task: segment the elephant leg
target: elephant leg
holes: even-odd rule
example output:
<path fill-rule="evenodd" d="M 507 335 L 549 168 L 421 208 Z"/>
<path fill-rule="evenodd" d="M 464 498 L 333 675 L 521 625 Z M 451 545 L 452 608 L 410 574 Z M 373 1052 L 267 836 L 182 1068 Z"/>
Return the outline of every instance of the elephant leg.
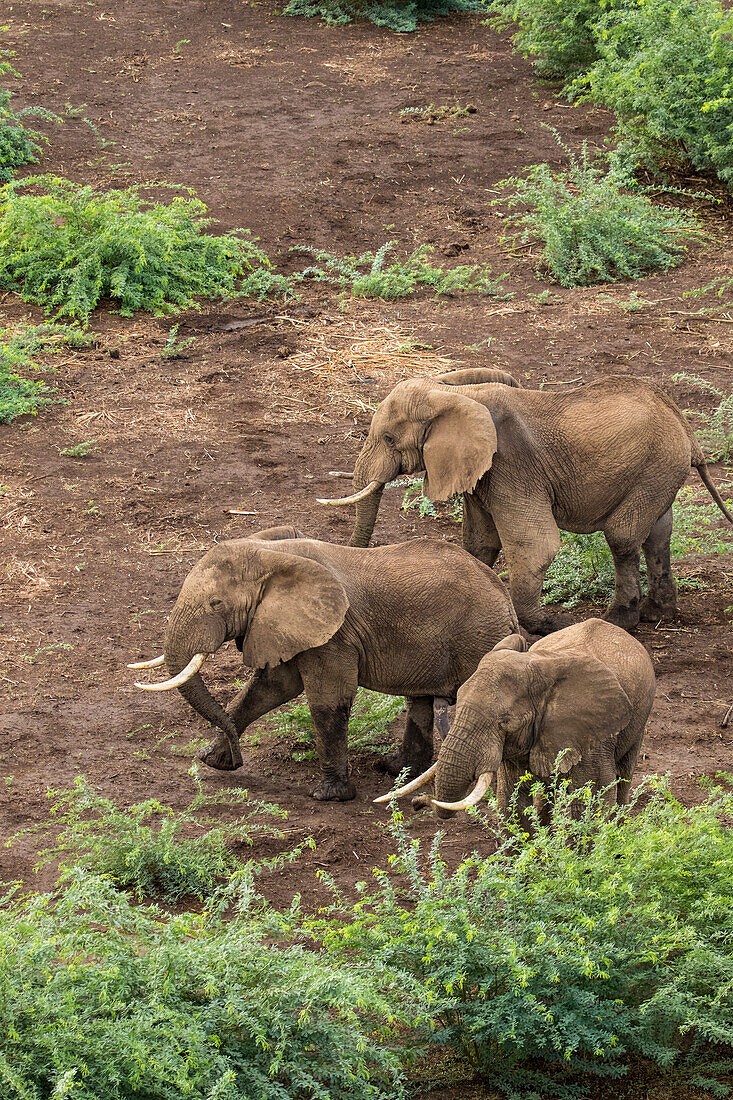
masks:
<path fill-rule="evenodd" d="M 466 551 L 490 567 L 493 567 L 501 549 L 501 540 L 492 516 L 481 503 L 475 493 L 464 493 L 463 501 L 462 545 Z"/>
<path fill-rule="evenodd" d="M 640 554 L 639 546 L 624 538 L 619 538 L 615 531 L 605 531 L 606 537 L 613 557 L 615 569 L 615 588 L 613 600 L 605 616 L 606 620 L 627 630 L 632 630 L 638 625 L 640 618 L 641 591 L 639 570 Z"/>
<path fill-rule="evenodd" d="M 378 761 L 377 769 L 393 776 L 399 775 L 405 767 L 409 769 L 408 778 L 413 778 L 425 771 L 432 764 L 433 750 L 433 725 L 434 721 L 433 700 L 432 696 L 408 697 L 405 729 L 401 748 L 399 752 Z"/>
<path fill-rule="evenodd" d="M 271 669 L 254 671 L 245 685 L 228 705 L 226 709 L 234 724 L 239 737 L 249 724 L 278 706 L 290 701 L 302 692 L 303 684 L 295 664 L 291 661 Z M 218 732 L 214 739 L 199 751 L 198 758 L 210 767 L 220 770 L 233 770 L 242 765 L 241 753 L 238 760 L 234 759 L 229 741 L 223 732 Z"/>
<path fill-rule="evenodd" d="M 529 633 L 543 635 L 573 624 L 575 620 L 569 615 L 550 612 L 541 605 L 542 588 L 547 570 L 560 548 L 560 533 L 550 511 L 545 515 L 534 515 L 530 524 L 524 516 L 502 517 L 499 525 L 504 552 L 509 572 L 509 585 L 513 603 L 521 626 Z M 515 534 L 519 532 L 531 532 L 531 540 L 525 536 L 520 541 Z M 503 527 L 508 519 L 507 530 Z"/>
<path fill-rule="evenodd" d="M 356 797 L 356 788 L 350 777 L 351 773 L 348 750 L 348 724 L 352 705 L 358 689 L 358 664 L 355 656 L 353 666 L 342 659 L 318 657 L 309 651 L 296 658 L 316 731 L 316 746 L 321 774 L 321 780 L 310 794 L 318 801 L 350 801 Z"/>
<path fill-rule="evenodd" d="M 670 545 L 673 523 L 672 509 L 670 508 L 657 520 L 643 546 L 643 550 L 647 566 L 648 586 L 648 594 L 642 601 L 640 607 L 641 620 L 657 622 L 661 619 L 673 618 L 677 610 L 677 588 L 672 571 Z"/>

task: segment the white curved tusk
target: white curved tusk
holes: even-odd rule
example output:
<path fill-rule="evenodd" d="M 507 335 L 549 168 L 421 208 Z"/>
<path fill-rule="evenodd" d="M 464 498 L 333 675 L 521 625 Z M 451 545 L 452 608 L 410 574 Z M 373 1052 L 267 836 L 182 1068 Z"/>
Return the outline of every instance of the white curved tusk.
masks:
<path fill-rule="evenodd" d="M 385 803 L 391 800 L 411 793 L 421 788 L 429 783 L 437 771 L 437 761 L 422 774 L 402 787 L 392 791 L 373 800 L 374 803 Z"/>
<path fill-rule="evenodd" d="M 144 690 L 153 691 L 164 691 L 173 689 L 179 687 L 194 675 L 201 667 L 208 655 L 204 653 L 196 653 L 183 670 L 173 677 L 162 682 L 149 684 L 136 682 L 135 686 Z"/>
<path fill-rule="evenodd" d="M 332 470 L 327 472 L 329 476 L 335 478 L 342 478 L 346 479 L 353 480 L 353 471 L 346 471 Z"/>
<path fill-rule="evenodd" d="M 159 667 L 165 663 L 165 656 L 162 655 L 150 660 L 134 663 L 126 665 L 128 669 L 136 670 L 150 668 Z"/>
<path fill-rule="evenodd" d="M 378 481 L 372 481 L 366 487 L 354 494 L 346 497 L 333 499 L 317 498 L 318 503 L 331 506 L 342 506 L 356 503 L 372 494 L 383 485 Z"/>
<path fill-rule="evenodd" d="M 482 799 L 489 789 L 491 785 L 491 773 L 487 772 L 481 774 L 472 792 L 463 799 L 453 803 L 449 803 L 433 800 L 433 805 L 446 810 L 453 811 L 464 810 L 471 806 L 475 805 Z"/>

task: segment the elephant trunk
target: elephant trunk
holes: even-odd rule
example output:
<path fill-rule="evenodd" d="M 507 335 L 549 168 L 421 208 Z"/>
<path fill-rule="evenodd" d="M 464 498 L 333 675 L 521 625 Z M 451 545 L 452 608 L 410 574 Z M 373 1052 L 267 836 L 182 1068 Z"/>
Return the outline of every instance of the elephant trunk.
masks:
<path fill-rule="evenodd" d="M 501 764 L 503 742 L 496 730 L 488 731 L 482 721 L 479 725 L 468 715 L 458 713 L 448 736 L 441 747 L 438 757 L 434 791 L 434 801 L 446 803 L 456 803 L 466 798 L 476 787 L 476 781 L 486 774 L 496 772 Z M 436 813 L 439 818 L 450 818 L 456 811 L 437 806 Z"/>
<path fill-rule="evenodd" d="M 223 731 L 230 743 L 238 746 L 238 738 L 232 719 L 210 693 L 199 672 L 195 672 L 187 681 L 178 687 L 181 694 L 195 711 L 203 718 Z M 210 647 L 196 646 L 182 625 L 171 624 L 165 646 L 165 658 L 167 667 L 171 676 L 177 675 L 187 664 L 193 652 L 210 651 Z"/>
<path fill-rule="evenodd" d="M 350 542 L 351 546 L 363 548 L 368 547 L 372 536 L 385 484 L 390 479 L 381 470 L 379 476 L 369 469 L 377 455 L 372 453 L 373 448 L 368 440 L 355 463 L 353 478 L 354 491 L 358 492 L 375 479 L 382 484 L 370 495 L 357 502 L 355 521 Z"/>

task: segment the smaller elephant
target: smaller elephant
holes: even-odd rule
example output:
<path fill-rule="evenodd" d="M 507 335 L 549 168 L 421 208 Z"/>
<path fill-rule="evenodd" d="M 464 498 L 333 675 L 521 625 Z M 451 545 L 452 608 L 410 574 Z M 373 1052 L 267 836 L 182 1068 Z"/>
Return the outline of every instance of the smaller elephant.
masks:
<path fill-rule="evenodd" d="M 161 683 L 137 685 L 150 691 L 177 688 L 192 707 L 221 731 L 199 756 L 207 765 L 222 770 L 234 770 L 243 764 L 238 738 L 251 722 L 305 692 L 313 719 L 322 778 L 312 795 L 317 799 L 346 801 L 355 797 L 348 756 L 347 731 L 351 706 L 359 686 L 407 698 L 408 710 L 402 750 L 393 766 L 396 774 L 404 765 L 419 773 L 431 762 L 433 750 L 434 699 L 455 699 L 458 687 L 474 673 L 482 656 L 519 625 L 508 591 L 491 569 L 460 548 L 429 537 L 369 550 L 340 546 L 306 538 L 292 528 L 275 528 L 241 539 L 222 542 L 203 556 L 186 578 L 169 621 L 163 656 L 129 666 L 135 668 L 166 666 L 171 678 Z M 225 709 L 211 696 L 199 672 L 205 658 L 233 639 L 253 675 Z"/>
<path fill-rule="evenodd" d="M 565 750 L 557 766 L 559 773 L 567 776 L 575 789 L 590 781 L 611 803 L 628 804 L 630 784 L 655 694 L 655 678 L 651 660 L 643 646 L 623 629 L 597 617 L 542 638 L 525 651 L 525 641 L 516 633 L 498 643 L 458 692 L 455 719 L 440 748 L 435 773 L 434 803 L 441 818 L 477 803 L 487 791 L 496 772 L 498 809 L 504 815 L 521 776 L 528 772 L 542 780 L 552 775 L 558 755 Z M 517 796 L 517 808 L 521 814 L 529 807 L 529 787 L 522 783 Z M 419 779 L 394 794 L 418 789 Z"/>

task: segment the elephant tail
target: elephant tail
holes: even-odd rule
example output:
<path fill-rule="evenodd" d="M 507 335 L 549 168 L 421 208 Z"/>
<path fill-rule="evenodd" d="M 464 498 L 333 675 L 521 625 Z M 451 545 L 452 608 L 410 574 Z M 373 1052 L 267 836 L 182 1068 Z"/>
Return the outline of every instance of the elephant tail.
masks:
<path fill-rule="evenodd" d="M 729 522 L 733 525 L 733 515 L 726 505 L 721 496 L 719 491 L 710 477 L 706 461 L 698 442 L 693 435 L 692 440 L 692 448 L 691 465 L 695 467 L 703 483 L 714 501 L 722 513 Z"/>

